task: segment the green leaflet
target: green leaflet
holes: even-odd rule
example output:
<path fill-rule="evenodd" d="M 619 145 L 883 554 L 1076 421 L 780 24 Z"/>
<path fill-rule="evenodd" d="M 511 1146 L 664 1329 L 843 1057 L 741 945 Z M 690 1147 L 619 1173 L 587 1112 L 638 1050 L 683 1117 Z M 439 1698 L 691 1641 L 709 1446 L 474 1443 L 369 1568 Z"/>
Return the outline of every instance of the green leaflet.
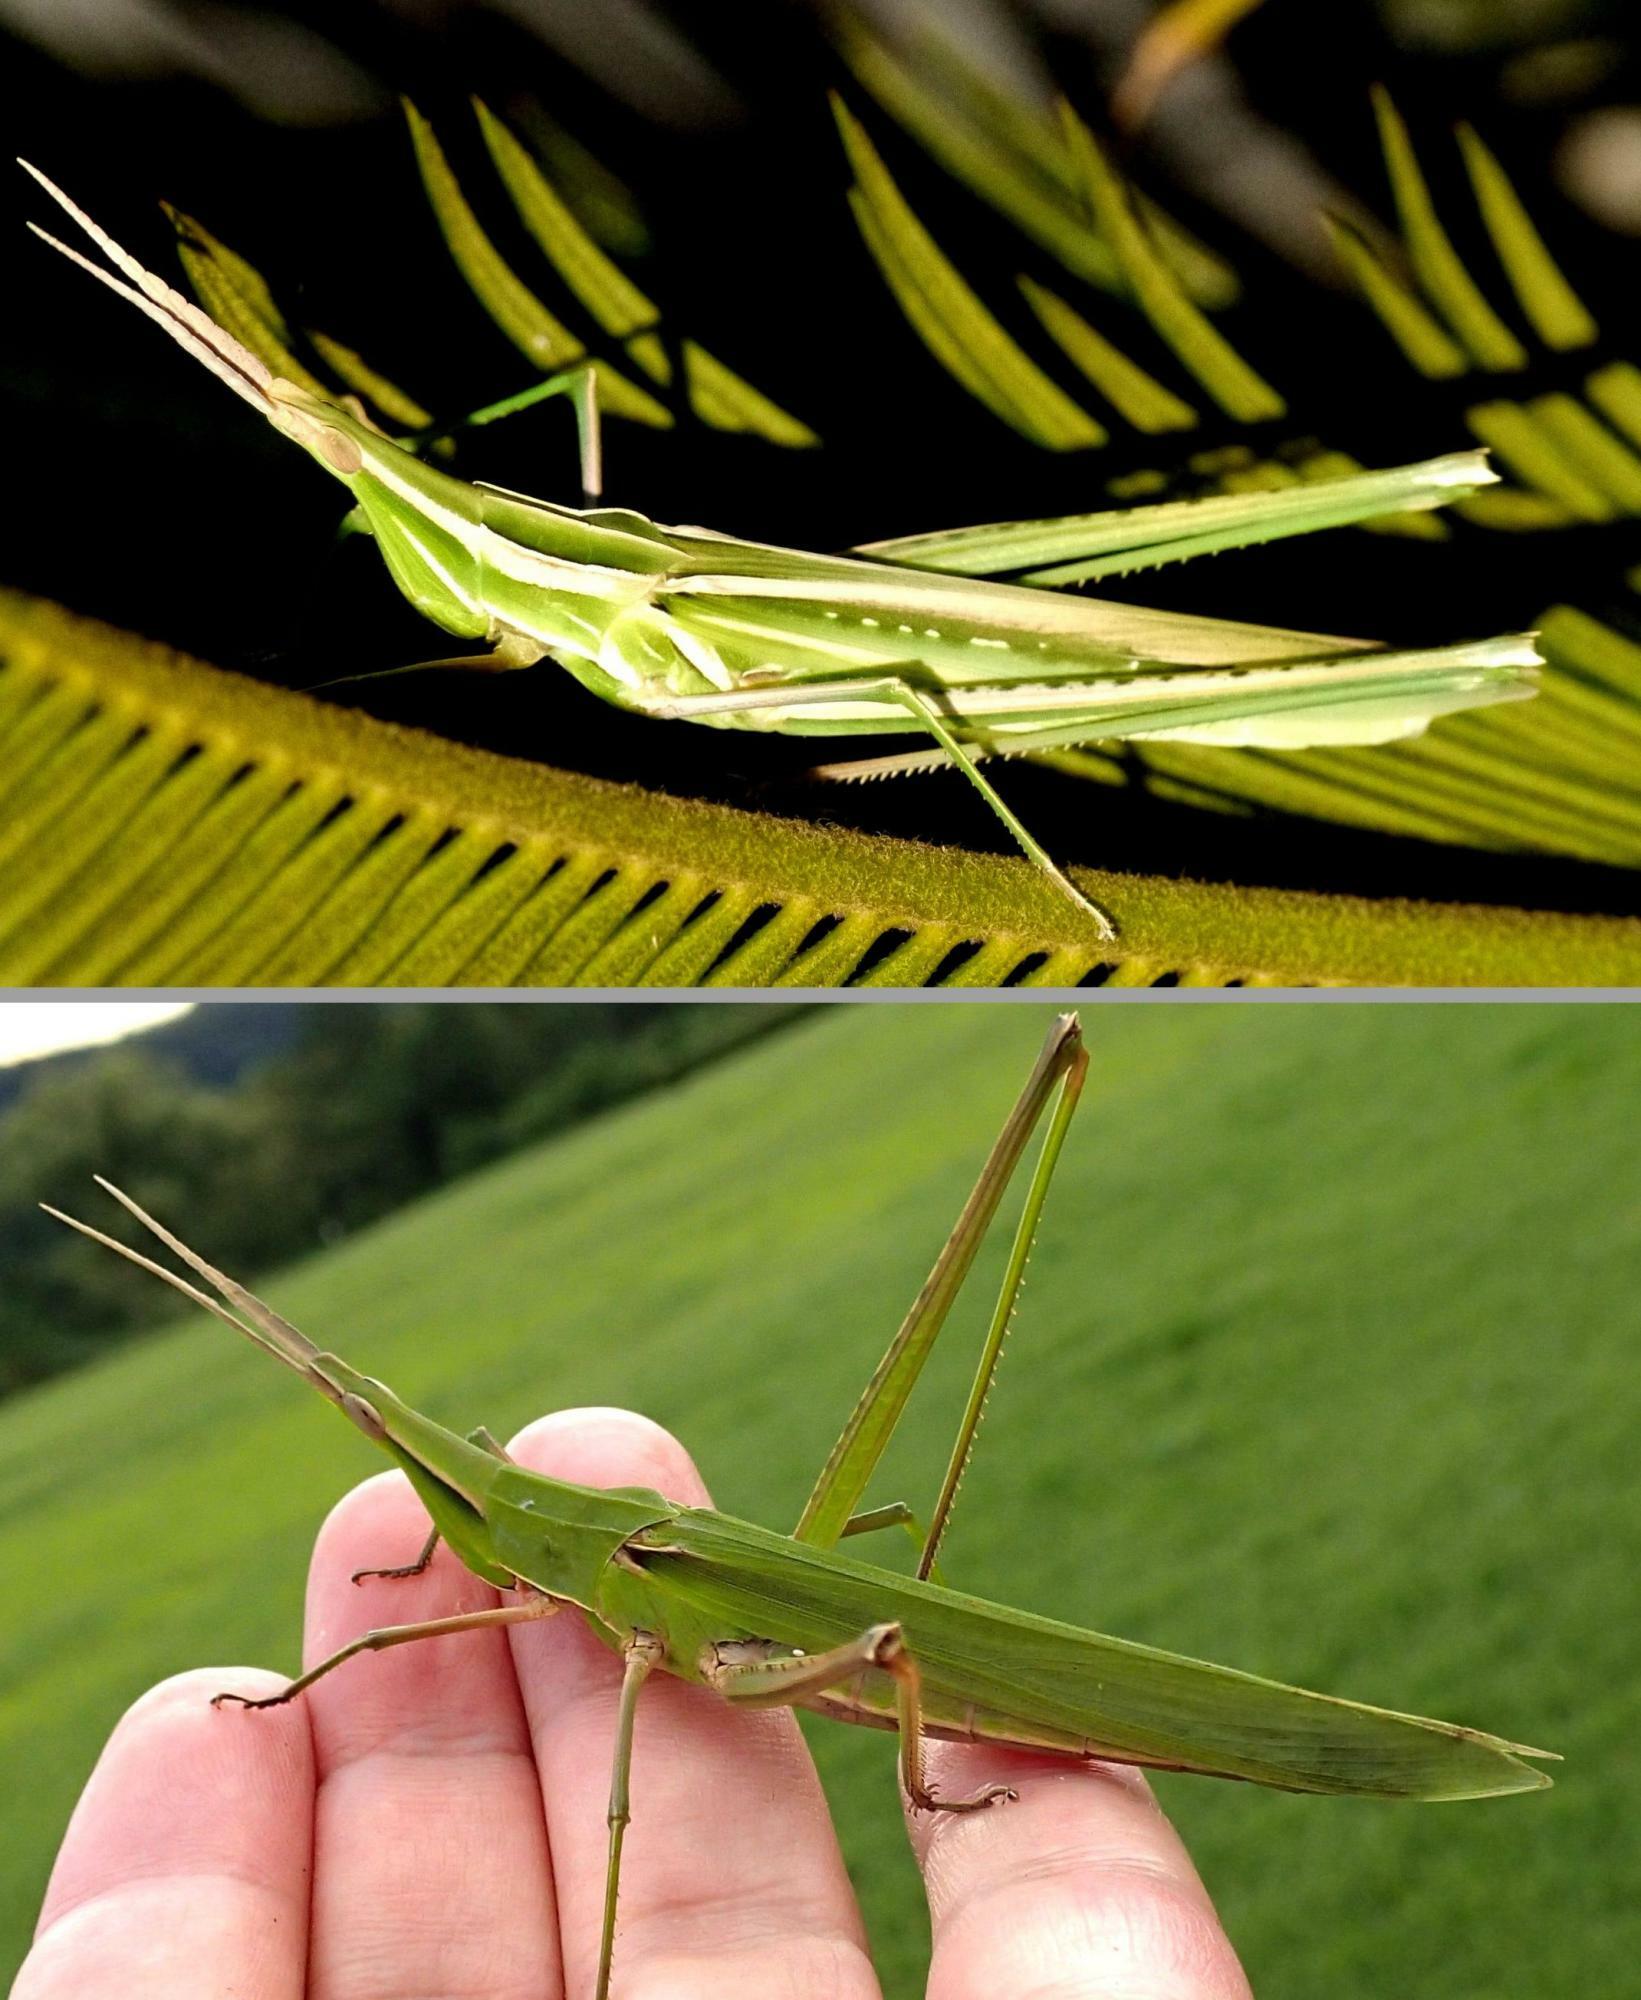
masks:
<path fill-rule="evenodd" d="M 612 261 L 586 231 L 523 146 L 481 100 L 471 100 L 487 149 L 523 223 L 571 289 L 607 334 L 622 340 L 654 325 L 659 317 L 658 307 Z"/>
<path fill-rule="evenodd" d="M 1115 174 L 1090 130 L 1064 99 L 1059 107 L 1064 132 L 1092 213 L 1119 259 L 1125 286 L 1176 357 L 1226 413 L 1242 424 L 1276 420 L 1286 414 L 1285 400 L 1244 359 L 1185 292 L 1156 245 L 1125 184 Z"/>
<path fill-rule="evenodd" d="M 1470 124 L 1462 122 L 1455 131 L 1483 220 L 1519 304 L 1540 339 L 1551 349 L 1562 350 L 1590 345 L 1599 335 L 1594 319 L 1561 272 L 1498 160 Z"/>
<path fill-rule="evenodd" d="M 424 187 L 454 261 L 484 309 L 520 351 L 546 375 L 580 360 L 588 349 L 517 277 L 478 222 L 427 120 L 407 98 L 403 107 Z M 661 428 L 671 427 L 672 415 L 655 398 L 601 359 L 599 366 L 600 399 L 604 412 Z"/>
<path fill-rule="evenodd" d="M 1391 269 L 1362 233 L 1344 217 L 1330 215 L 1323 217 L 1338 257 L 1408 361 L 1428 379 L 1451 379 L 1465 374 L 1470 364 L 1465 353 L 1411 289 Z"/>
<path fill-rule="evenodd" d="M 1495 312 L 1457 254 L 1439 219 L 1405 125 L 1386 91 L 1381 87 L 1373 92 L 1374 110 L 1409 260 L 1425 292 L 1476 363 L 1492 372 L 1515 372 L 1525 367 L 1528 358 L 1522 343 Z"/>
<path fill-rule="evenodd" d="M 179 256 L 197 297 L 207 311 L 277 374 L 325 396 L 338 397 L 335 383 L 367 400 L 388 424 L 414 432 L 432 424 L 432 413 L 350 347 L 318 330 L 307 331 L 308 344 L 331 371 L 336 383 L 325 382 L 294 352 L 292 331 L 261 271 L 193 219 L 167 203 L 161 204 L 177 233 Z M 453 448 L 445 438 L 431 446 L 436 455 L 448 456 Z"/>
<path fill-rule="evenodd" d="M 1033 362 L 991 314 L 950 263 L 908 206 L 862 127 L 836 95 L 832 105 L 856 181 L 849 199 L 866 243 L 907 316 L 933 353 L 979 401 L 1032 441 L 1052 450 L 1080 450 L 1105 443 L 1108 433 Z"/>
<path fill-rule="evenodd" d="M 1111 984 L 1641 984 L 1641 921 L 1359 899 L 1076 871 L 1121 921 L 1120 941 L 1094 948 L 1072 937 L 1076 913 L 1027 863 L 875 838 L 645 793 L 459 747 L 215 670 L 17 594 L 0 594 L 0 980 L 12 984 L 955 986 Z"/>
<path fill-rule="evenodd" d="M 607 334 L 623 342 L 630 357 L 656 382 L 669 386 L 674 371 L 659 334 L 660 310 L 600 248 L 516 136 L 477 98 L 473 104 L 488 150 L 525 227 L 585 308 Z M 694 342 L 684 342 L 686 389 L 696 416 L 716 429 L 753 433 L 790 448 L 818 444 L 815 433 Z"/>
<path fill-rule="evenodd" d="M 1137 365 L 1052 290 L 1023 275 L 1017 280 L 1024 296 L 1046 330 L 1075 365 L 1133 428 L 1145 434 L 1194 429 L 1199 413 Z"/>
<path fill-rule="evenodd" d="M 371 366 L 358 352 L 322 332 L 310 330 L 309 341 L 347 388 L 366 398 L 392 423 L 414 432 L 433 423 L 432 414 Z M 450 444 L 449 439 L 438 439 L 433 446 L 434 451 Z"/>

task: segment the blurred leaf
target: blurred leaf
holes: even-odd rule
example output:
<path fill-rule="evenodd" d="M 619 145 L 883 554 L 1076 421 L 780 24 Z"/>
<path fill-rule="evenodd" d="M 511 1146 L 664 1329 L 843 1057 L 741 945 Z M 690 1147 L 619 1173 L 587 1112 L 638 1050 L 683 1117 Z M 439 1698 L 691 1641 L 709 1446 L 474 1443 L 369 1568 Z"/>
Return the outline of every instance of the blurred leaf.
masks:
<path fill-rule="evenodd" d="M 901 52 L 874 34 L 854 14 L 840 10 L 835 31 L 843 56 L 861 85 L 950 172 L 1080 278 L 1108 290 L 1121 289 L 1120 264 L 1088 214 L 1077 169 L 1053 120 L 999 89 L 937 32 L 922 33 Z M 1192 298 L 1212 310 L 1233 303 L 1240 289 L 1232 269 L 1149 201 L 1143 206 L 1168 264 Z"/>
<path fill-rule="evenodd" d="M 653 248 L 650 232 L 633 191 L 604 163 L 548 113 L 538 101 L 527 97 L 509 110 L 514 124 L 524 130 L 536 155 L 545 163 L 566 201 L 587 231 L 610 252 L 628 257 L 643 257 Z"/>
<path fill-rule="evenodd" d="M 280 377 L 332 398 L 350 391 L 366 399 L 389 425 L 417 431 L 433 423 L 432 413 L 352 349 L 321 332 L 309 331 L 308 342 L 336 378 L 327 382 L 306 366 L 293 349 L 293 334 L 267 282 L 255 267 L 190 216 L 168 204 L 161 204 L 176 230 L 180 260 L 198 299 L 215 320 L 242 341 Z M 432 446 L 437 455 L 448 456 L 452 448 L 447 438 Z"/>
<path fill-rule="evenodd" d="M 1166 0 L 1141 34 L 1112 96 L 1112 114 L 1118 124 L 1132 128 L 1141 125 L 1179 72 L 1214 51 L 1237 24 L 1262 4 L 1264 0 Z"/>
<path fill-rule="evenodd" d="M 193 218 L 167 203 L 162 205 L 176 232 L 179 258 L 192 287 L 208 314 L 258 356 L 274 373 L 318 395 L 334 394 L 291 349 L 291 332 L 260 272 Z"/>

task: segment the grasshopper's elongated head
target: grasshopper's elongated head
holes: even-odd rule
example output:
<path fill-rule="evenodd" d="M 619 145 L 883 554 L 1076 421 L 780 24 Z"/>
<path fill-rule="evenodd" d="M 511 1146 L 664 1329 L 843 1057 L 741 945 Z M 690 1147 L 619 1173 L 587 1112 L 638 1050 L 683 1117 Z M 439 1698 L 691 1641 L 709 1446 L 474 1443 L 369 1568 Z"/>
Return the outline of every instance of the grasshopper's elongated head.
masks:
<path fill-rule="evenodd" d="M 40 170 L 21 160 L 19 164 L 79 226 L 115 268 L 107 270 L 31 222 L 32 232 L 144 314 L 196 360 L 332 475 L 348 486 L 399 587 L 422 612 L 450 632 L 472 639 L 493 636 L 470 535 L 479 518 L 473 488 L 425 465 L 375 428 L 360 407 L 347 407 L 274 374 L 262 360 L 208 314 L 143 266 Z"/>
<path fill-rule="evenodd" d="M 147 269 L 94 222 L 62 189 L 26 160 L 17 163 L 52 197 L 109 259 L 121 276 L 104 269 L 37 225 L 28 224 L 34 234 L 159 324 L 176 342 L 279 429 L 337 475 L 346 478 L 359 470 L 362 459 L 355 441 L 329 418 L 334 407 L 294 384 L 276 377 L 264 362 L 195 305 Z"/>
<path fill-rule="evenodd" d="M 481 1430 L 464 1439 L 408 1405 L 385 1385 L 316 1345 L 256 1295 L 216 1268 L 100 1175 L 97 1183 L 219 1294 L 221 1302 L 130 1246 L 44 1203 L 45 1213 L 163 1281 L 297 1372 L 393 1459 L 410 1481 L 443 1540 L 470 1570 L 499 1589 L 522 1582 L 592 1609 L 604 1568 L 631 1536 L 670 1519 L 676 1511 L 661 1495 L 642 1489 L 601 1490 L 577 1486 L 519 1467 Z"/>

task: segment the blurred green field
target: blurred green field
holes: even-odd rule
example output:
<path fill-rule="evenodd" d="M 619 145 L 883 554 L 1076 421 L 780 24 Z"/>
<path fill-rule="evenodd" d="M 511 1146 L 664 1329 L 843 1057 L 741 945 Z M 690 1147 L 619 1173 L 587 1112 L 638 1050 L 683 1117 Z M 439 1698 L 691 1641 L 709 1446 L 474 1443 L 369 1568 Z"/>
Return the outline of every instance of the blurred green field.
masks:
<path fill-rule="evenodd" d="M 1107 1630 L 1367 1700 L 1467 1721 L 1565 1753 L 1553 1792 L 1431 1807 L 1300 1798 L 1181 1777 L 1162 1782 L 1264 2000 L 1498 1994 L 1628 2000 L 1641 1956 L 1641 1756 L 1637 1750 L 1641 1233 L 1641 1015 L 1620 1006 L 1329 1005 L 1087 1009 L 1093 1068 L 945 1560 L 955 1584 Z M 919 1282 L 1037 1048 L 1047 1013 L 1025 1005 L 838 1008 L 551 1145 L 491 1168 L 262 1288 L 300 1324 L 444 1420 L 507 1430 L 557 1404 L 621 1401 L 647 1410 L 690 1442 L 722 1507 L 789 1526 L 842 1419 Z M 294 1666 L 306 1548 L 327 1504 L 379 1461 L 314 1398 L 204 1318 L 0 1408 L 0 1771 L 5 1788 L 0 1963 L 19 1958 L 57 1835 L 106 1729 L 145 1684 L 178 1668 L 231 1658 Z M 917 1995 L 927 1927 L 899 1823 L 888 1738 L 817 1723 L 816 1742 L 894 2000 Z M 928 1504 L 989 1298 L 977 1294 L 953 1329 L 872 1493 Z M 93 1215 L 95 1190 L 40 1189 Z"/>

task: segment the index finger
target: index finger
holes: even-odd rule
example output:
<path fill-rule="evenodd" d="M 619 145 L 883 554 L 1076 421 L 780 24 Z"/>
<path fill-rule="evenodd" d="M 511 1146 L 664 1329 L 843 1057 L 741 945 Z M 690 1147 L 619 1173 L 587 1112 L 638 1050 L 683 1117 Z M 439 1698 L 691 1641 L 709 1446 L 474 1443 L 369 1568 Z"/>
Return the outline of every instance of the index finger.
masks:
<path fill-rule="evenodd" d="M 261 1697 L 284 1685 L 279 1676 L 238 1668 L 194 1671 L 161 1683 L 138 1701 L 117 1725 L 77 1806 L 53 1872 L 32 1950 L 13 1989 L 14 2000 L 81 2000 L 82 1995 L 119 1993 L 123 2000 L 203 2000 L 231 1992 L 250 2000 L 300 2000 L 305 1990 L 314 1780 L 308 1719 L 299 1707 L 269 1711 L 251 1731 L 236 1726 L 236 1714 L 211 1707 L 211 1696 L 226 1689 Z"/>

